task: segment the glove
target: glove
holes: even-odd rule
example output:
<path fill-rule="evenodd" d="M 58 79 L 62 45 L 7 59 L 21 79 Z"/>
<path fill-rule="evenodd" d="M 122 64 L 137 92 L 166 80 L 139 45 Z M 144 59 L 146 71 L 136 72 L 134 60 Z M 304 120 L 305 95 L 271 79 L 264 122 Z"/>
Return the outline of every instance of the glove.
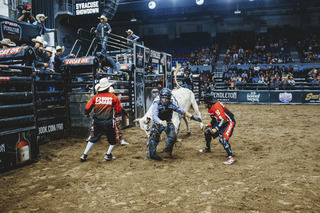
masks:
<path fill-rule="evenodd" d="M 201 118 L 197 117 L 196 117 L 192 115 L 191 118 L 193 120 L 200 122 L 202 122 Z"/>

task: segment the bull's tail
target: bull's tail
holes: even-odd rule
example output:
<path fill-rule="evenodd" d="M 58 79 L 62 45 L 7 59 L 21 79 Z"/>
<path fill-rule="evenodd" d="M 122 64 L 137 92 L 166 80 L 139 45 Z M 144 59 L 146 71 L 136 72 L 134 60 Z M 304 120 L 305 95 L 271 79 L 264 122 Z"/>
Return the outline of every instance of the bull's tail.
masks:
<path fill-rule="evenodd" d="M 175 76 L 175 82 L 178 88 L 182 88 L 181 87 L 178 82 L 177 79 L 177 75 L 181 67 L 181 63 L 180 65 L 177 61 L 176 64 L 176 69 L 174 74 Z"/>

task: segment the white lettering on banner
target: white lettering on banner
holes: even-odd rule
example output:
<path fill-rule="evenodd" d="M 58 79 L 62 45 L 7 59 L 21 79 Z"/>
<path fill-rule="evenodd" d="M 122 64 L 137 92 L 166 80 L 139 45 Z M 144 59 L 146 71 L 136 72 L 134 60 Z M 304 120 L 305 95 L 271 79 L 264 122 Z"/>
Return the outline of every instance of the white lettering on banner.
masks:
<path fill-rule="evenodd" d="M 9 31 L 7 32 L 20 33 L 20 29 L 18 28 L 8 26 L 4 25 L 3 28 L 3 29 Z"/>
<path fill-rule="evenodd" d="M 38 129 L 38 133 L 39 135 L 52 132 L 59 131 L 64 129 L 63 124 L 64 123 L 57 123 L 59 124 L 54 124 L 46 126 L 39 127 Z"/>
<path fill-rule="evenodd" d="M 252 92 L 249 94 L 248 92 L 247 96 L 247 100 L 250 101 L 255 102 L 259 102 L 260 98 L 260 94 L 256 94 L 256 92 Z"/>
<path fill-rule="evenodd" d="M 66 65 L 71 64 L 79 64 L 88 63 L 90 62 L 90 58 L 80 58 L 78 59 L 67 59 L 65 62 Z"/>
<path fill-rule="evenodd" d="M 279 100 L 282 102 L 286 103 L 291 101 L 292 99 L 292 93 L 291 93 L 283 92 L 285 93 L 280 93 L 279 96 Z"/>
<path fill-rule="evenodd" d="M 232 99 L 237 99 L 237 92 L 214 92 L 210 93 L 213 94 L 214 98 L 223 99 L 229 98 Z"/>
<path fill-rule="evenodd" d="M 93 1 L 91 2 L 77 3 L 76 6 L 76 15 L 78 15 L 93 14 L 100 13 L 99 8 L 99 1 Z"/>
<path fill-rule="evenodd" d="M 5 152 L 5 144 L 4 143 L 0 145 L 0 152 Z"/>
<path fill-rule="evenodd" d="M 159 59 L 159 61 L 161 56 L 160 52 L 159 52 L 152 50 L 151 49 L 150 57 L 152 58 Z"/>
<path fill-rule="evenodd" d="M 4 49 L 0 50 L 0 56 L 15 54 L 20 52 L 21 51 L 21 47 L 16 47 L 18 48 L 12 48 Z"/>
<path fill-rule="evenodd" d="M 97 97 L 96 100 L 96 104 L 101 104 L 112 105 L 112 97 Z"/>

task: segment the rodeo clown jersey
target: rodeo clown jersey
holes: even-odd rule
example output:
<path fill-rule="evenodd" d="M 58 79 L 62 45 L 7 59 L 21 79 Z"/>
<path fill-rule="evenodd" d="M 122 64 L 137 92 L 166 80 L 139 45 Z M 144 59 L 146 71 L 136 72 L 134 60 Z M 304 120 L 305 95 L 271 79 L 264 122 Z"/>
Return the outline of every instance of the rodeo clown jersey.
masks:
<path fill-rule="evenodd" d="M 85 114 L 89 114 L 93 108 L 94 112 L 93 118 L 96 119 L 105 120 L 112 119 L 114 116 L 114 109 L 116 113 L 120 113 L 122 109 L 120 101 L 118 97 L 111 93 L 108 92 L 104 93 L 99 93 L 91 98 L 89 102 L 87 104 L 85 108 Z"/>

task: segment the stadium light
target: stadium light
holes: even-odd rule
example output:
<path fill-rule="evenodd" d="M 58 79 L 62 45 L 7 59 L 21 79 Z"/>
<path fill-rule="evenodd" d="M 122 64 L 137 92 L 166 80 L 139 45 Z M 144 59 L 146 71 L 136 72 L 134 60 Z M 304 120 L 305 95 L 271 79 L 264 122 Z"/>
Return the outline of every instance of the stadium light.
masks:
<path fill-rule="evenodd" d="M 156 5 L 155 1 L 150 1 L 148 5 L 149 9 L 155 9 Z"/>
<path fill-rule="evenodd" d="M 198 5 L 202 5 L 204 2 L 204 0 L 196 0 L 196 4 Z"/>

